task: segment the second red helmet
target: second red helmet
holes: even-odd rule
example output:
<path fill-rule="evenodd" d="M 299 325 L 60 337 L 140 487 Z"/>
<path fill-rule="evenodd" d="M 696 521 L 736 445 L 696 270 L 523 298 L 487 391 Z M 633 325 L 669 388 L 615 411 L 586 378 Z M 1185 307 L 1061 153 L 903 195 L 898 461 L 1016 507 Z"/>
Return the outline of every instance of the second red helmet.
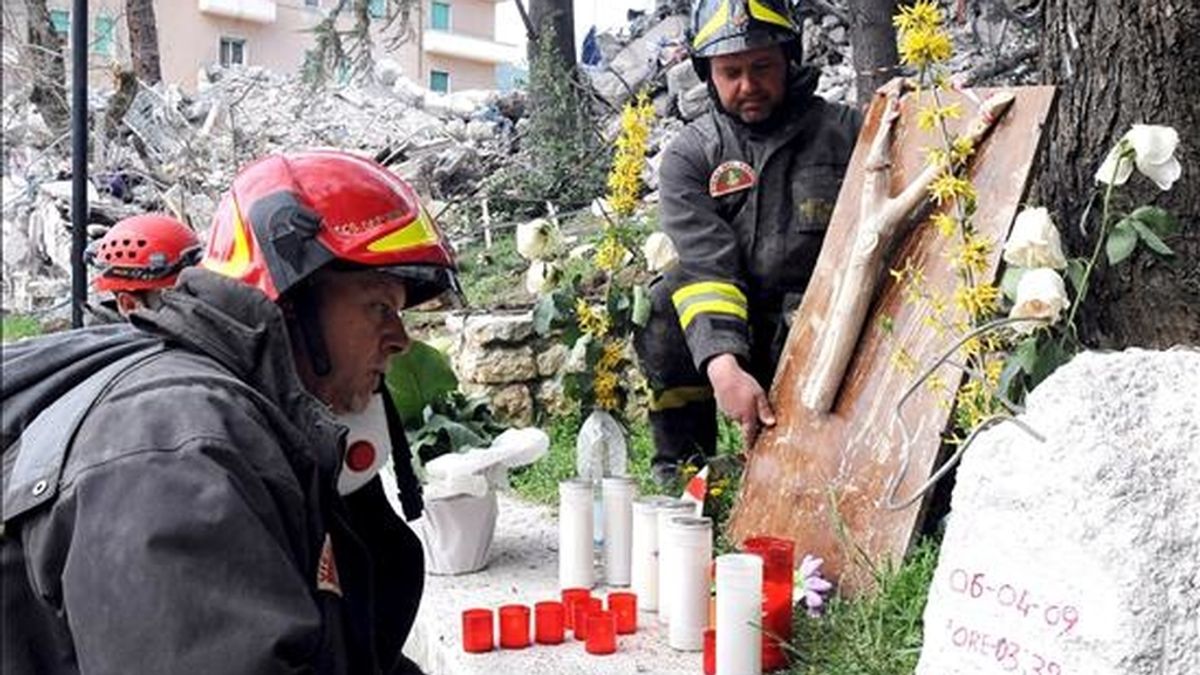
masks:
<path fill-rule="evenodd" d="M 88 262 L 98 269 L 99 273 L 94 282 L 96 289 L 102 291 L 141 291 L 172 287 L 181 269 L 196 263 L 200 259 L 201 245 L 195 233 L 186 225 L 167 215 L 153 213 L 126 218 L 113 225 L 104 236 L 91 247 L 87 254 Z"/>

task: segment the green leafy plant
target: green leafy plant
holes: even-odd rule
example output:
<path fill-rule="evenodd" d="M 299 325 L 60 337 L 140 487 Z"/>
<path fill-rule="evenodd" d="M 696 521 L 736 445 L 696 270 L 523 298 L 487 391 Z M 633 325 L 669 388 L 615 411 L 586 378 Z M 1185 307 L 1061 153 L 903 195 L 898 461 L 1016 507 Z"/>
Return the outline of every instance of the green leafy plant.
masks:
<path fill-rule="evenodd" d="M 505 427 L 494 420 L 489 405 L 485 400 L 470 398 L 458 390 L 458 381 L 446 355 L 424 342 L 413 341 L 407 351 L 393 358 L 386 380 L 388 390 L 404 425 L 409 444 L 419 468 L 438 456 L 472 447 L 486 447 Z"/>

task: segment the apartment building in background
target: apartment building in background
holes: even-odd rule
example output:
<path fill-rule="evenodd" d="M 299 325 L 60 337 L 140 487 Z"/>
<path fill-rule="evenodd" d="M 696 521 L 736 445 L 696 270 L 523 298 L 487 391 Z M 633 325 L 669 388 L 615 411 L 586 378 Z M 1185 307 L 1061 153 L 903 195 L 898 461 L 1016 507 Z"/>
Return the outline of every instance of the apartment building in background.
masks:
<path fill-rule="evenodd" d="M 298 73 L 315 40 L 311 31 L 340 0 L 154 0 L 163 79 L 190 91 L 197 86 L 199 71 L 213 64 L 260 66 L 279 73 Z M 405 76 L 437 92 L 498 88 L 498 67 L 518 61 L 522 49 L 495 41 L 495 11 L 498 0 L 421 0 L 412 16 L 416 36 L 392 52 L 386 49 L 390 0 L 367 0 L 375 59 L 388 58 L 400 63 Z M 114 62 L 129 63 L 130 55 L 124 0 L 88 0 L 90 81 L 101 86 L 110 80 L 109 67 Z M 70 28 L 71 0 L 47 0 L 54 29 L 67 39 Z M 349 28 L 354 22 L 347 7 L 339 18 L 339 26 Z"/>

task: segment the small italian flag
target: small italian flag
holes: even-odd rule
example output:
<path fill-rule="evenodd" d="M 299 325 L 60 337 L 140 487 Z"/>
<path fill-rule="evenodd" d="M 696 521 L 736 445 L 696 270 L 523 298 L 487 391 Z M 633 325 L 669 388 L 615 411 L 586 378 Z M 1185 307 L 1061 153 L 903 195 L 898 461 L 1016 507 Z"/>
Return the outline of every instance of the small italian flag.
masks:
<path fill-rule="evenodd" d="M 683 493 L 680 498 L 695 503 L 695 515 L 698 517 L 702 516 L 705 499 L 707 492 L 707 477 L 709 473 L 709 466 L 704 466 L 690 479 L 686 485 Z"/>

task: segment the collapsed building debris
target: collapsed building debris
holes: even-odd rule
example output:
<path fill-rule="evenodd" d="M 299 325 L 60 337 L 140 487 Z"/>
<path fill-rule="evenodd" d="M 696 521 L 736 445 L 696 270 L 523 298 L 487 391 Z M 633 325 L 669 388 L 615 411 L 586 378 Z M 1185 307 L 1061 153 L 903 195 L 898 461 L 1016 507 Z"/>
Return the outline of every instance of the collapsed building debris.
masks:
<path fill-rule="evenodd" d="M 285 76 L 256 67 L 206 68 L 199 73 L 196 94 L 186 94 L 176 85 L 137 86 L 136 93 L 94 90 L 88 99 L 92 115 L 88 232 L 100 236 L 106 226 L 125 216 L 152 210 L 167 211 L 201 231 L 208 226 L 220 195 L 240 166 L 263 154 L 315 147 L 337 147 L 377 158 L 415 185 L 426 199 L 450 205 L 476 194 L 483 179 L 512 161 L 527 122 L 524 92 L 466 91 L 444 94 L 430 91 L 410 80 L 395 61 L 378 61 L 370 81 L 311 88 L 297 75 Z M 70 204 L 69 136 L 55 137 L 32 102 L 28 85 L 7 88 L 3 104 L 3 311 L 26 312 L 63 304 L 69 290 Z M 591 63 L 580 67 L 597 100 L 598 127 L 608 139 L 616 136 L 619 107 L 639 92 L 647 92 L 659 118 L 652 133 L 646 178 L 648 203 L 656 200 L 658 156 L 683 125 L 710 110 L 709 95 L 688 61 L 685 15 L 668 13 L 679 3 L 661 3 L 659 13 L 638 16 L 620 29 L 595 35 Z M 853 103 L 855 92 L 848 28 L 834 12 L 806 20 L 802 39 L 807 62 L 822 68 L 817 94 L 838 102 Z M 981 45 L 979 36 L 997 32 L 984 16 L 956 28 L 956 40 L 967 46 L 952 66 L 956 73 L 986 73 L 994 83 L 1027 82 L 1033 72 L 1025 55 L 1033 42 L 1028 32 L 1012 31 L 1002 51 Z M 995 63 L 1011 64 L 996 73 Z"/>

